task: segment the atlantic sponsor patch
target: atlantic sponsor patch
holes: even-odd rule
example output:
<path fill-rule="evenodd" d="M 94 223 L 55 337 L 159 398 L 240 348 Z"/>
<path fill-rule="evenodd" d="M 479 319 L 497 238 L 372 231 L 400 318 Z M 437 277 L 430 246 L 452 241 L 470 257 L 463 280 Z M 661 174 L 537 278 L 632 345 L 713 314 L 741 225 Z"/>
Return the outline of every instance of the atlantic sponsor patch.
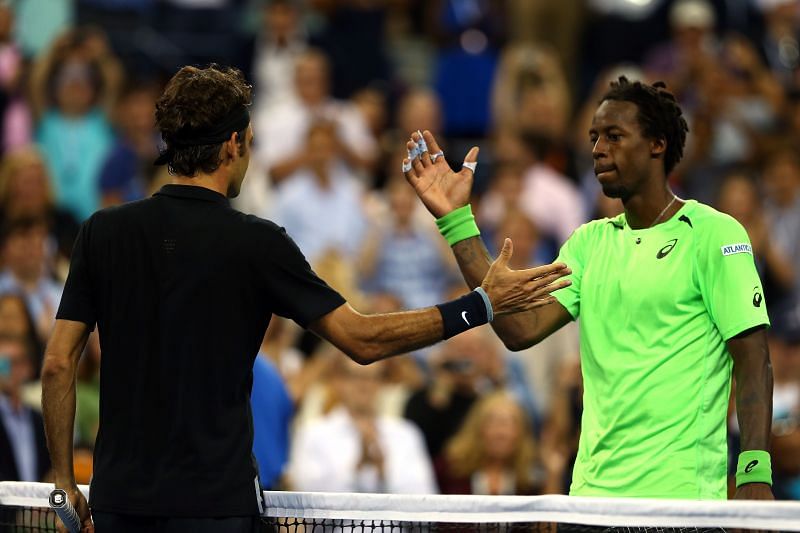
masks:
<path fill-rule="evenodd" d="M 738 244 L 732 244 L 721 247 L 722 255 L 725 256 L 733 255 L 743 253 L 752 254 L 752 248 L 750 244 L 744 243 Z"/>

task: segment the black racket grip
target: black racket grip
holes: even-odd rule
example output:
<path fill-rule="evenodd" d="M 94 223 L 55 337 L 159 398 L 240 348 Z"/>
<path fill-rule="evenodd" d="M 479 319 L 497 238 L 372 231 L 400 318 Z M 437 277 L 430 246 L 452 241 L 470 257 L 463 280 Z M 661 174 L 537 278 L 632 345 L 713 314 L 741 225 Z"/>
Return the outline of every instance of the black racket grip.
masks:
<path fill-rule="evenodd" d="M 50 493 L 49 502 L 50 506 L 65 525 L 70 533 L 80 533 L 81 529 L 81 523 L 76 511 L 69 500 L 66 493 L 63 489 L 55 489 Z"/>

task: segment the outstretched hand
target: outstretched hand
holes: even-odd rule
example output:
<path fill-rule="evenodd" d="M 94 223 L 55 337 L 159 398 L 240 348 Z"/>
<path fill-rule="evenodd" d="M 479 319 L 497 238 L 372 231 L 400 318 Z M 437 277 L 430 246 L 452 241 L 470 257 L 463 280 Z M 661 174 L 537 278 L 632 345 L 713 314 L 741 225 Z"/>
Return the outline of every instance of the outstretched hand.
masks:
<path fill-rule="evenodd" d="M 555 263 L 523 270 L 513 270 L 508 267 L 508 263 L 513 253 L 513 244 L 510 238 L 506 238 L 500 253 L 490 267 L 481 285 L 491 301 L 495 315 L 499 315 L 529 310 L 555 302 L 552 292 L 571 285 L 570 279 L 560 279 L 572 273 L 564 263 Z"/>
<path fill-rule="evenodd" d="M 413 133 L 410 140 L 407 144 L 407 149 L 412 156 L 422 140 L 427 149 L 415 157 L 403 159 L 404 175 L 431 214 L 438 218 L 468 203 L 472 186 L 474 172 L 470 167 L 477 163 L 479 147 L 472 147 L 463 161 L 470 166 L 462 166 L 459 172 L 454 172 L 446 160 L 435 138 L 429 131 L 425 130 L 420 137 L 420 132 Z"/>

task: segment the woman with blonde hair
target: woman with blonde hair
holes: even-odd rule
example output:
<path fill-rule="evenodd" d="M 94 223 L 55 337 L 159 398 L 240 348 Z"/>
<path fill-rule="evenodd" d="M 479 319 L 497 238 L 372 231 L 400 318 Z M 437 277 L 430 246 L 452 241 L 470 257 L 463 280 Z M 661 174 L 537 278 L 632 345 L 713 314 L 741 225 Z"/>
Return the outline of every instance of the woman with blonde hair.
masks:
<path fill-rule="evenodd" d="M 443 494 L 529 495 L 545 492 L 550 488 L 537 469 L 537 447 L 525 413 L 518 401 L 506 391 L 497 391 L 482 397 L 470 410 L 460 430 L 447 444 L 441 457 L 436 460 L 435 466 L 440 489 Z"/>
<path fill-rule="evenodd" d="M 0 165 L 0 227 L 9 221 L 21 218 L 43 219 L 47 222 L 49 236 L 55 241 L 61 259 L 66 260 L 70 257 L 72 246 L 79 229 L 78 223 L 70 213 L 56 206 L 49 172 L 42 155 L 33 145 L 17 149 L 7 154 Z"/>

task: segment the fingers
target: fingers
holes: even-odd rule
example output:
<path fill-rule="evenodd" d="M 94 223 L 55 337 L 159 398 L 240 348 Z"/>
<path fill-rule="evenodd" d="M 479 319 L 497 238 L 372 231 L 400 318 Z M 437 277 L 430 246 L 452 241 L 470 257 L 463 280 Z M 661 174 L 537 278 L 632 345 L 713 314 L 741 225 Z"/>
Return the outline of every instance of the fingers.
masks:
<path fill-rule="evenodd" d="M 526 276 L 530 279 L 537 279 L 554 273 L 558 273 L 560 277 L 564 275 L 568 275 L 572 273 L 571 269 L 569 269 L 567 265 L 563 263 L 552 263 L 545 265 L 523 270 Z"/>
<path fill-rule="evenodd" d="M 568 287 L 573 283 L 568 279 L 562 279 L 560 280 L 555 280 L 543 286 L 533 289 L 531 294 L 534 300 L 538 300 L 542 298 L 550 296 L 555 291 Z"/>
<path fill-rule="evenodd" d="M 420 152 L 418 144 L 412 140 L 407 142 L 408 159 L 410 163 L 412 168 L 415 172 L 417 176 L 422 173 L 425 167 L 421 161 Z M 406 168 L 404 165 L 404 170 Z"/>
<path fill-rule="evenodd" d="M 433 153 L 441 152 L 442 150 L 432 133 L 428 129 L 421 133 L 428 147 L 430 152 Z"/>
<path fill-rule="evenodd" d="M 430 155 L 429 149 L 421 131 L 417 130 L 416 132 L 412 133 L 411 137 L 413 142 L 415 142 L 418 148 L 419 152 L 419 159 L 424 168 L 433 164 Z"/>
<path fill-rule="evenodd" d="M 551 274 L 534 279 L 527 282 L 527 288 L 535 290 L 539 288 L 548 288 L 551 284 L 564 277 L 567 273 L 562 271 L 562 272 L 551 273 Z"/>
<path fill-rule="evenodd" d="M 526 309 L 527 311 L 553 304 L 559 302 L 556 298 L 552 296 L 548 296 L 532 301 Z"/>

